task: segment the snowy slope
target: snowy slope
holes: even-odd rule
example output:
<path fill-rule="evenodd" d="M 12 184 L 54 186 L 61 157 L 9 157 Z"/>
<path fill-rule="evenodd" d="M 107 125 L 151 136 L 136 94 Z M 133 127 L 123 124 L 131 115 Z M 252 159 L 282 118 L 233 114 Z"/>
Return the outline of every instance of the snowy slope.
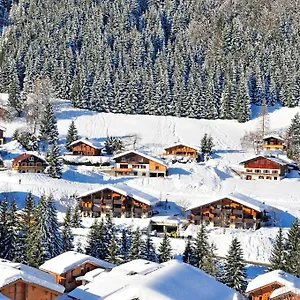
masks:
<path fill-rule="evenodd" d="M 205 132 L 211 134 L 214 140 L 216 152 L 213 159 L 205 163 L 169 164 L 169 175 L 166 179 L 156 178 L 116 178 L 105 175 L 96 167 L 76 166 L 65 166 L 62 180 L 52 179 L 42 174 L 17 174 L 10 171 L 0 172 L 0 197 L 16 198 L 21 206 L 27 191 L 32 191 L 34 195 L 39 196 L 43 193 L 51 193 L 56 197 L 59 210 L 63 213 L 67 204 L 64 198 L 71 195 L 82 193 L 104 184 L 125 183 L 161 199 L 175 202 L 185 207 L 203 203 L 208 196 L 213 197 L 222 194 L 238 192 L 254 198 L 274 207 L 272 214 L 277 218 L 276 226 L 289 227 L 295 216 L 300 218 L 300 179 L 297 174 L 293 173 L 291 178 L 287 178 L 279 182 L 261 181 L 243 181 L 231 171 L 231 167 L 236 167 L 240 161 L 253 156 L 250 148 L 248 154 L 241 150 L 240 140 L 246 131 L 253 130 L 258 124 L 257 118 L 242 125 L 236 121 L 220 120 L 198 120 L 182 118 L 135 115 L 107 114 L 75 109 L 66 101 L 57 101 L 56 106 L 58 125 L 62 146 L 71 120 L 74 120 L 80 136 L 84 138 L 89 138 L 101 143 L 105 142 L 106 134 L 123 137 L 132 134 L 138 134 L 140 138 L 138 146 L 141 150 L 146 151 L 153 155 L 160 155 L 163 151 L 164 147 L 176 142 L 198 145 Z M 238 230 L 228 230 L 212 229 L 209 234 L 219 249 L 219 255 L 225 254 L 232 236 L 236 234 L 243 242 L 246 260 L 267 261 L 270 251 L 271 244 L 277 232 L 277 228 L 264 228 L 255 232 Z M 279 108 L 270 113 L 270 125 L 272 131 L 283 131 L 290 123 L 291 119 L 300 108 Z M 23 151 L 18 145 L 10 143 L 4 146 L 10 153 L 10 157 L 4 156 L 6 164 L 16 155 Z M 16 128 L 24 126 L 22 120 L 8 124 L 3 124 L 7 129 L 7 136 L 11 136 Z M 182 249 L 185 243 L 181 240 L 174 240 L 177 249 Z M 23 179 L 22 184 L 18 184 L 19 178 Z"/>

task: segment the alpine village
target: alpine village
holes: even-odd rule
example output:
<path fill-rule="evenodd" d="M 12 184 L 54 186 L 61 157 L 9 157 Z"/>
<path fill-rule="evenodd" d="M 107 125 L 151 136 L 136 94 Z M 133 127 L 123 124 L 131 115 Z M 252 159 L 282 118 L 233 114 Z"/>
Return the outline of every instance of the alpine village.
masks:
<path fill-rule="evenodd" d="M 275 300 L 300 300 L 300 2 L 288 0 L 62 0 L 0 0 L 0 300 Z"/>

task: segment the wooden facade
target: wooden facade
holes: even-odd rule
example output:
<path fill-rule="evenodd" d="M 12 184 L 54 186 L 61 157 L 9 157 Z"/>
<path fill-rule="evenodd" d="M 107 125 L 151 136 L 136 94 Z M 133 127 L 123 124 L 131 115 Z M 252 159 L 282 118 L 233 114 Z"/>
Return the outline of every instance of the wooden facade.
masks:
<path fill-rule="evenodd" d="M 64 273 L 60 274 L 58 274 L 41 269 L 42 270 L 54 276 L 55 276 L 56 283 L 57 283 L 65 287 L 65 292 L 69 292 L 81 285 L 82 285 L 82 281 L 78 280 L 76 280 L 77 278 L 84 275 L 88 272 L 100 267 L 96 265 L 89 262 L 86 262 Z"/>
<path fill-rule="evenodd" d="M 268 136 L 263 139 L 263 149 L 268 151 L 271 150 L 286 150 L 286 145 L 285 147 L 284 141 L 282 138 L 274 136 Z"/>
<path fill-rule="evenodd" d="M 9 284 L 4 286 L 5 287 L 0 288 L 0 293 L 3 293 L 2 294 L 10 299 L 19 300 L 53 300 L 57 298 L 55 297 L 62 295 L 62 294 L 56 291 L 51 290 L 43 286 L 37 285 L 36 284 L 27 282 L 20 279 L 17 280 Z"/>
<path fill-rule="evenodd" d="M 190 220 L 195 224 L 200 224 L 202 223 L 209 226 L 220 227 L 239 228 L 250 229 L 257 229 L 261 227 L 263 223 L 268 221 L 268 219 L 265 212 L 258 211 L 240 203 L 227 197 L 195 208 L 192 208 L 191 211 Z"/>
<path fill-rule="evenodd" d="M 242 173 L 244 179 L 249 180 L 258 179 L 275 180 L 279 180 L 283 178 L 287 174 L 288 170 L 288 166 L 284 163 L 279 160 L 269 157 L 258 156 L 258 157 L 242 162 L 244 169 Z"/>
<path fill-rule="evenodd" d="M 0 128 L 0 145 L 3 145 L 4 143 L 4 134 L 5 130 L 2 128 Z"/>
<path fill-rule="evenodd" d="M 46 161 L 41 158 L 36 156 L 32 154 L 23 154 L 13 159 L 12 169 L 19 172 L 20 173 L 43 173 L 47 165 Z"/>
<path fill-rule="evenodd" d="M 178 144 L 173 146 L 165 148 L 165 154 L 167 155 L 182 156 L 186 157 L 197 158 L 198 157 L 198 153 L 197 149 L 186 145 L 180 144 Z"/>
<path fill-rule="evenodd" d="M 133 176 L 156 177 L 165 177 L 167 174 L 167 167 L 163 164 L 154 159 L 149 158 L 149 156 L 145 156 L 142 154 L 136 152 L 135 150 L 131 152 L 127 152 L 114 158 L 116 165 L 112 170 L 115 176 Z"/>
<path fill-rule="evenodd" d="M 134 197 L 127 196 L 121 193 L 108 188 L 97 191 L 85 196 L 79 198 L 81 210 L 83 216 L 98 217 L 105 217 L 111 215 L 114 217 L 138 218 L 147 217 L 152 214 L 152 207 L 144 203 L 133 198 Z"/>
<path fill-rule="evenodd" d="M 100 156 L 101 154 L 101 148 L 96 147 L 89 143 L 86 143 L 83 141 L 78 140 L 80 141 L 74 142 L 75 143 L 71 144 L 72 152 L 73 155 L 92 156 Z"/>

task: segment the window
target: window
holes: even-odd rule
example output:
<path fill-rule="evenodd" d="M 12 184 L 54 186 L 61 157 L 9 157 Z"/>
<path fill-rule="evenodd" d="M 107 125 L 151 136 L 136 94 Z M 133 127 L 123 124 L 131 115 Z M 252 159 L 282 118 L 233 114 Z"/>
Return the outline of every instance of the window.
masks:
<path fill-rule="evenodd" d="M 247 171 L 248 173 L 254 171 L 251 169 L 246 169 L 246 173 Z"/>
<path fill-rule="evenodd" d="M 139 160 L 139 162 L 142 162 L 140 163 L 144 162 L 144 158 L 142 157 L 140 157 Z"/>
<path fill-rule="evenodd" d="M 143 171 L 142 176 L 146 176 L 146 172 L 145 174 Z"/>
<path fill-rule="evenodd" d="M 274 177 L 274 180 L 277 180 L 277 177 Z"/>
<path fill-rule="evenodd" d="M 279 172 L 277 170 L 273 170 L 272 173 L 273 174 L 277 174 Z"/>
<path fill-rule="evenodd" d="M 34 157 L 32 155 L 29 159 L 29 161 L 34 161 Z"/>
<path fill-rule="evenodd" d="M 269 173 L 269 170 L 263 170 L 263 173 Z"/>
<path fill-rule="evenodd" d="M 259 169 L 255 169 L 255 173 L 260 173 L 260 170 Z"/>
<path fill-rule="evenodd" d="M 155 166 L 155 169 L 158 170 L 159 170 L 159 166 Z"/>

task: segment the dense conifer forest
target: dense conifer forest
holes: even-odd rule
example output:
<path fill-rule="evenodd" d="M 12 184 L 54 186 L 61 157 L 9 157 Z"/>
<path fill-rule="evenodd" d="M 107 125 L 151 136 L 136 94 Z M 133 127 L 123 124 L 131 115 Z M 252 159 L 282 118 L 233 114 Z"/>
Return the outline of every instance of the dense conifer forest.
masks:
<path fill-rule="evenodd" d="M 259 105 L 263 102 L 270 106 L 278 104 L 291 107 L 299 105 L 300 93 L 300 37 L 300 24 L 299 1 L 281 0 L 117 0 L 46 0 L 0 0 L 0 31 L 3 26 L 0 42 L 0 92 L 10 92 L 10 105 L 19 109 L 26 105 L 26 95 L 31 92 L 36 81 L 43 78 L 49 78 L 57 97 L 72 100 L 74 106 L 98 111 L 131 114 L 171 115 L 184 117 L 213 119 L 217 118 L 236 119 L 242 123 L 249 119 L 251 104 Z"/>

